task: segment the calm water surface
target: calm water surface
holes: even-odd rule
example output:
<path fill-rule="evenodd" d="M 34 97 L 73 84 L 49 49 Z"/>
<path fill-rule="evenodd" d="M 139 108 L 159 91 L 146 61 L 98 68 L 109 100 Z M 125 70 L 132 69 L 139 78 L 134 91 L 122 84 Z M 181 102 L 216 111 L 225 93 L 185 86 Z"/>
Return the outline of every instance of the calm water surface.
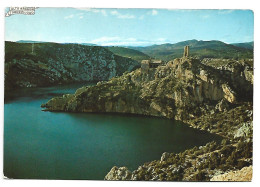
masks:
<path fill-rule="evenodd" d="M 111 114 L 66 113 L 48 112 L 41 111 L 40 105 L 46 102 L 52 97 L 66 93 L 74 93 L 76 89 L 83 85 L 69 85 L 44 88 L 30 88 L 17 91 L 5 102 L 4 111 L 4 175 L 11 178 L 55 179 L 103 179 L 113 166 L 126 166 L 131 170 L 137 169 L 138 166 L 146 162 L 159 159 L 163 152 L 179 152 L 192 147 L 204 145 L 211 140 L 220 141 L 220 137 L 199 130 L 193 129 L 182 123 L 171 120 L 152 117 L 135 116 Z"/>

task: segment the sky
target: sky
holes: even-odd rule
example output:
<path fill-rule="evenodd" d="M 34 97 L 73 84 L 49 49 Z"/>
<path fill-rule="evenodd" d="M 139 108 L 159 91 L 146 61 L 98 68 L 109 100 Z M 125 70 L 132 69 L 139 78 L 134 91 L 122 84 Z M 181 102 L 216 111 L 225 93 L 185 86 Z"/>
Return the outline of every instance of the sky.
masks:
<path fill-rule="evenodd" d="M 34 15 L 28 15 L 16 14 L 5 18 L 5 41 L 12 41 L 25 40 L 42 41 L 64 43 L 91 43 L 104 46 L 146 46 L 155 44 L 172 43 L 193 39 L 209 41 L 210 40 L 219 40 L 228 43 L 233 43 L 250 42 L 254 40 L 254 16 L 252 10 L 233 10 L 229 9 L 211 10 L 157 9 L 108 9 L 74 8 L 37 8 Z M 6 12 L 9 10 L 7 7 Z"/>

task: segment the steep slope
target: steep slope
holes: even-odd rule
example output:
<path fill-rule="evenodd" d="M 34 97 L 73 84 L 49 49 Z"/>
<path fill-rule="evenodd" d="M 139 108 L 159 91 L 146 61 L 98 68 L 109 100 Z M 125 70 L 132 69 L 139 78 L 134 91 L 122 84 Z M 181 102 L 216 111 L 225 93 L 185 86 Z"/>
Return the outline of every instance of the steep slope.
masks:
<path fill-rule="evenodd" d="M 252 166 L 248 167 L 244 167 L 243 169 L 236 171 L 232 171 L 224 174 L 218 175 L 213 177 L 210 181 L 251 181 L 252 179 L 252 170 L 253 170 Z"/>
<path fill-rule="evenodd" d="M 253 42 L 239 43 L 233 43 L 231 44 L 237 47 L 248 49 L 253 50 L 254 48 L 254 42 L 252 41 Z"/>
<path fill-rule="evenodd" d="M 140 66 L 138 62 L 131 59 L 118 56 L 113 54 L 113 53 L 102 47 L 94 46 L 87 46 L 75 44 L 40 43 L 23 43 L 5 42 L 5 90 L 7 91 L 19 87 L 31 87 L 44 86 L 54 84 L 58 84 L 83 81 L 94 81 L 107 80 L 115 76 L 123 75 L 121 74 L 126 71 L 131 71 Z"/>
<path fill-rule="evenodd" d="M 158 116 L 183 120 L 193 115 L 197 116 L 197 113 L 201 113 L 201 110 L 197 110 L 199 105 L 215 105 L 219 102 L 234 104 L 241 101 L 248 101 L 252 100 L 252 85 L 251 81 L 252 77 L 246 76 L 247 72 L 253 70 L 246 64 L 242 64 L 238 62 L 233 63 L 233 68 L 219 70 L 201 63 L 198 59 L 188 58 L 170 60 L 167 65 L 156 68 L 150 68 L 148 73 L 138 69 L 130 73 L 123 74 L 123 76 L 117 78 L 113 78 L 107 82 L 100 82 L 97 86 L 91 87 L 81 88 L 73 95 L 66 96 L 66 99 L 58 98 L 54 98 L 48 102 L 45 106 L 49 110 L 55 110 L 79 112 L 114 112 L 129 113 Z M 63 105 L 56 105 L 56 101 Z"/>
<path fill-rule="evenodd" d="M 223 62 L 221 67 L 214 65 L 215 61 L 210 59 L 202 63 L 199 59 L 183 57 L 169 62 L 165 65 L 154 68 L 150 68 L 148 72 L 138 69 L 129 73 L 125 73 L 120 77 L 113 78 L 106 82 L 100 82 L 95 86 L 82 87 L 73 94 L 69 94 L 53 98 L 41 106 L 50 111 L 81 112 L 108 112 L 127 113 L 149 115 L 169 118 L 183 121 L 192 127 L 207 131 L 222 136 L 224 139 L 220 145 L 215 142 L 211 142 L 204 146 L 198 147 L 179 153 L 164 153 L 160 160 L 145 163 L 132 172 L 125 167 L 113 167 L 109 173 L 105 176 L 105 180 L 163 180 L 196 181 L 209 181 L 212 177 L 235 169 L 236 170 L 252 165 L 252 122 L 253 114 L 252 110 L 253 78 L 253 67 L 243 61 L 233 61 Z"/>
<path fill-rule="evenodd" d="M 248 58 L 252 58 L 253 56 L 253 51 L 249 49 L 242 48 L 219 41 L 211 40 L 213 41 L 205 41 L 191 40 L 187 40 L 189 41 L 185 41 L 173 44 L 169 44 L 156 45 L 145 47 L 132 47 L 130 48 L 138 50 L 154 58 L 165 60 L 167 61 L 175 58 L 179 58 L 182 57 L 183 47 L 187 45 L 191 47 L 190 51 L 190 55 L 199 57 L 200 59 L 207 58 L 233 58 L 237 59 Z"/>
<path fill-rule="evenodd" d="M 125 57 L 130 58 L 137 61 L 141 62 L 142 60 L 146 60 L 151 58 L 147 55 L 137 50 L 132 49 L 124 47 L 116 47 L 112 46 L 114 47 L 108 47 L 106 48 L 115 54 L 123 57 Z"/>

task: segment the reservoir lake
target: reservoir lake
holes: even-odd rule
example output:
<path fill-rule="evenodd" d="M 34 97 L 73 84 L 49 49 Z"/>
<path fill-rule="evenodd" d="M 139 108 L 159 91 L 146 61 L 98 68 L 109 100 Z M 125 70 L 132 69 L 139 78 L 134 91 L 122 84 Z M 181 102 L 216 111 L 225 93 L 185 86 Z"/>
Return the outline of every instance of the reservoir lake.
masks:
<path fill-rule="evenodd" d="M 103 180 L 105 176 L 113 166 L 125 166 L 132 171 L 146 162 L 160 159 L 163 152 L 173 152 L 177 153 L 196 146 L 204 145 L 208 142 L 213 141 L 221 141 L 220 137 L 207 132 L 191 128 L 182 122 L 161 118 L 135 115 L 84 113 L 46 112 L 42 111 L 41 104 L 46 102 L 54 96 L 60 96 L 63 94 L 72 93 L 85 84 L 74 84 L 40 88 L 29 88 L 17 90 L 5 100 L 4 111 L 4 175 L 9 178 L 22 179 L 80 179 Z M 90 85 L 95 83 L 87 83 Z"/>

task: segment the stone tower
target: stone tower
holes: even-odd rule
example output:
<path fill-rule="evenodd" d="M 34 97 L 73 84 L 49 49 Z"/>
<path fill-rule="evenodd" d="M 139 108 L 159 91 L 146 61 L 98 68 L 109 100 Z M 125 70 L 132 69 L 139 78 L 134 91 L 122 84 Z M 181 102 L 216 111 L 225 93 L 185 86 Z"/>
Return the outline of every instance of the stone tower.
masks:
<path fill-rule="evenodd" d="M 34 43 L 32 43 L 32 53 L 30 54 L 34 54 Z"/>
<path fill-rule="evenodd" d="M 183 57 L 188 57 L 189 55 L 189 46 L 185 46 L 184 48 L 184 52 Z"/>

